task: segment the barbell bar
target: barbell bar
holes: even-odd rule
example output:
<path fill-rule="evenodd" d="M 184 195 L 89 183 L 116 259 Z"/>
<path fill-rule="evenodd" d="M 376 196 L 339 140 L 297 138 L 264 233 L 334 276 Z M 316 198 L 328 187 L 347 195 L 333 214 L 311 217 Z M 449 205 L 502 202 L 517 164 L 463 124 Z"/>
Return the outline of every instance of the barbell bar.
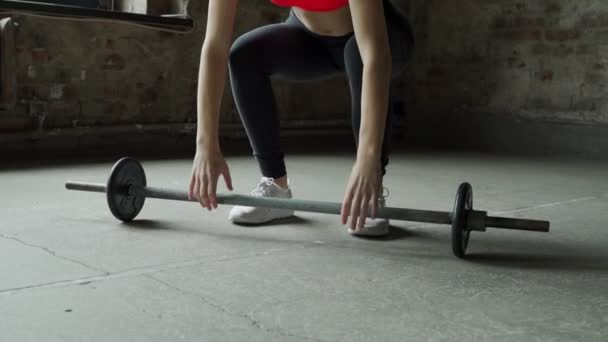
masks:
<path fill-rule="evenodd" d="M 472 204 L 472 186 L 468 183 L 463 183 L 459 186 L 456 196 L 453 212 L 387 207 L 379 207 L 376 217 L 396 220 L 452 225 L 452 249 L 454 254 L 462 259 L 465 255 L 471 231 L 485 232 L 487 227 L 516 230 L 539 232 L 548 232 L 550 228 L 550 222 L 546 221 L 526 219 L 488 216 L 486 211 L 474 210 Z M 65 185 L 68 190 L 106 193 L 108 205 L 113 215 L 118 219 L 125 222 L 133 220 L 139 213 L 143 207 L 146 198 L 195 202 L 199 201 L 188 199 L 188 192 L 148 186 L 143 166 L 135 159 L 126 157 L 115 163 L 106 184 L 67 181 Z M 329 202 L 306 200 L 271 198 L 234 194 L 217 194 L 217 202 L 221 204 L 284 209 L 298 211 L 340 215 L 342 204 Z"/>

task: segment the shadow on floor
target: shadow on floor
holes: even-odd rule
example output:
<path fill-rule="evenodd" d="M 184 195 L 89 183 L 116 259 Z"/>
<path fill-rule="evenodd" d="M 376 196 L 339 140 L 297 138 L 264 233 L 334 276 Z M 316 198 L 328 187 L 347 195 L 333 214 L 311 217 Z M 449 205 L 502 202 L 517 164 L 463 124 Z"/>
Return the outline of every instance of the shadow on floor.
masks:
<path fill-rule="evenodd" d="M 312 221 L 306 219 L 299 216 L 293 216 L 285 218 L 273 220 L 273 221 L 261 224 L 253 224 L 239 223 L 234 225 L 239 226 L 251 228 L 272 227 L 270 226 L 288 225 L 292 224 L 296 225 L 311 224 Z"/>
<path fill-rule="evenodd" d="M 144 219 L 137 219 L 130 222 L 120 222 L 119 224 L 128 229 L 151 230 L 170 230 L 206 233 L 200 229 L 185 227 L 183 223 L 171 222 L 167 221 Z M 276 220 L 263 224 L 235 224 L 235 226 L 246 227 L 250 229 L 286 225 L 312 225 L 312 221 L 298 216 L 292 216 L 292 217 Z"/>
<path fill-rule="evenodd" d="M 169 222 L 163 221 L 144 219 L 139 219 L 129 222 L 120 222 L 120 225 L 124 226 L 129 229 L 150 230 L 176 230 L 170 226 L 174 225 Z"/>
<path fill-rule="evenodd" d="M 575 254 L 570 250 L 568 254 L 538 254 L 515 252 L 469 252 L 464 260 L 464 262 L 494 267 L 536 270 L 550 270 L 572 272 L 589 271 L 603 273 L 608 271 L 608 255 L 591 255 Z M 263 241 L 274 241 L 284 243 L 300 243 L 303 241 L 294 241 L 279 239 L 270 239 L 266 236 L 238 235 L 231 233 L 221 234 L 188 227 L 184 227 L 183 223 L 179 223 L 164 221 L 143 219 L 130 222 L 119 223 L 128 229 L 147 230 L 168 230 L 194 232 L 220 237 L 224 239 L 240 239 Z M 428 234 L 421 231 L 414 231 L 397 227 L 391 225 L 389 236 L 377 238 L 356 237 L 357 239 L 380 242 L 398 240 L 429 238 Z M 262 228 L 271 226 L 290 225 L 298 225 L 312 227 L 316 227 L 313 221 L 297 216 L 279 220 L 261 225 L 236 225 L 251 229 Z M 407 251 L 412 252 L 412 247 L 400 247 L 388 248 L 384 245 L 381 252 L 386 253 L 403 255 Z M 372 245 L 366 247 L 361 245 L 347 247 L 361 249 L 372 248 Z M 438 246 L 431 243 L 425 250 L 433 249 Z M 429 255 L 425 253 L 426 257 L 439 258 L 439 255 Z"/>
<path fill-rule="evenodd" d="M 356 236 L 356 238 L 364 240 L 381 241 L 389 241 L 405 239 L 420 235 L 420 234 L 414 232 L 409 230 L 404 229 L 391 225 L 389 228 L 389 235 L 380 237 L 372 237 Z"/>
<path fill-rule="evenodd" d="M 178 230 L 195 231 L 192 229 L 185 228 L 180 224 L 177 229 L 178 224 L 164 221 L 144 219 L 138 219 L 130 222 L 121 222 L 120 224 L 130 229 L 149 230 Z M 275 220 L 264 224 L 234 224 L 237 226 L 255 229 L 256 228 L 264 228 L 283 225 L 303 225 L 314 226 L 313 221 L 299 216 L 293 216 L 287 218 Z M 376 241 L 390 241 L 411 238 L 420 235 L 417 231 L 416 234 L 412 231 L 394 226 L 389 226 L 390 231 L 389 235 L 381 237 L 361 237 L 357 236 L 358 239 Z"/>
<path fill-rule="evenodd" d="M 528 254 L 488 253 L 480 254 L 471 253 L 466 256 L 466 261 L 474 263 L 497 267 L 527 269 L 539 269 L 569 271 L 599 271 L 608 272 L 608 255 L 570 255 Z"/>

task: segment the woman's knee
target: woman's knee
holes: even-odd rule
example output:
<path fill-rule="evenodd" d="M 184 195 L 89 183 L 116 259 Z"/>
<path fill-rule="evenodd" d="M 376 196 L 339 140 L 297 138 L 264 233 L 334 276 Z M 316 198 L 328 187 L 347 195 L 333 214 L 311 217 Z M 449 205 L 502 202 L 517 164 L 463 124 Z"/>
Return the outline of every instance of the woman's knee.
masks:
<path fill-rule="evenodd" d="M 287 46 L 283 42 L 293 37 L 293 32 L 288 25 L 282 24 L 273 24 L 260 27 L 246 33 L 237 38 L 230 48 L 229 61 L 231 67 L 239 67 L 269 72 L 275 59 L 273 53 L 276 55 L 281 53 L 283 48 Z"/>
<path fill-rule="evenodd" d="M 231 68 L 239 67 L 240 66 L 244 66 L 251 62 L 255 57 L 255 39 L 249 34 L 251 33 L 246 33 L 235 40 L 230 49 L 229 56 L 229 63 Z"/>

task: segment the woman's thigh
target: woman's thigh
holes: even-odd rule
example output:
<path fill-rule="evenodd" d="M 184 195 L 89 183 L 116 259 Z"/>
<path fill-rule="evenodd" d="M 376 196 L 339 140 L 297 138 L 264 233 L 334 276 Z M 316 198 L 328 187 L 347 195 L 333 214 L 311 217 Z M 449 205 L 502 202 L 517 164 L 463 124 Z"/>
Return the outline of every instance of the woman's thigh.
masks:
<path fill-rule="evenodd" d="M 231 67 L 249 68 L 251 72 L 261 72 L 268 76 L 276 76 L 292 80 L 311 80 L 325 78 L 339 72 L 332 61 L 329 53 L 319 40 L 309 34 L 301 28 L 290 24 L 280 23 L 260 27 L 242 35 L 233 44 L 230 54 L 230 61 Z"/>

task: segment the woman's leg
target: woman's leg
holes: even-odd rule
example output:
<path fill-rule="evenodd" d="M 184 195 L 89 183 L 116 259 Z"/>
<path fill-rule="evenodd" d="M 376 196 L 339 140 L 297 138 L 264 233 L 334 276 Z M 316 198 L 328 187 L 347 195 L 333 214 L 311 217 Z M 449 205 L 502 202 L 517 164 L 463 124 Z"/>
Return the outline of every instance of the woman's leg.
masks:
<path fill-rule="evenodd" d="M 279 121 L 274 94 L 271 85 L 271 76 L 278 76 L 294 80 L 307 80 L 323 78 L 337 72 L 337 68 L 332 62 L 326 48 L 314 37 L 297 25 L 282 23 L 262 27 L 251 31 L 238 38 L 233 45 L 230 52 L 229 67 L 232 90 L 240 116 L 247 132 L 254 155 L 258 161 L 263 177 L 280 178 L 287 174 L 279 139 Z"/>
<path fill-rule="evenodd" d="M 407 19 L 401 16 L 388 0 L 384 0 L 385 11 L 385 15 L 392 59 L 392 78 L 396 78 L 403 70 L 411 54 L 413 46 L 413 35 Z M 357 43 L 354 35 L 347 43 L 344 49 L 344 61 L 350 87 L 351 93 L 352 122 L 355 141 L 358 144 L 359 133 L 361 120 L 361 104 L 363 69 L 363 64 Z M 390 146 L 393 118 L 393 106 L 390 94 L 389 95 L 388 110 L 386 120 L 382 152 L 380 157 L 382 172 L 383 176 L 386 172 L 386 167 L 389 161 Z"/>

